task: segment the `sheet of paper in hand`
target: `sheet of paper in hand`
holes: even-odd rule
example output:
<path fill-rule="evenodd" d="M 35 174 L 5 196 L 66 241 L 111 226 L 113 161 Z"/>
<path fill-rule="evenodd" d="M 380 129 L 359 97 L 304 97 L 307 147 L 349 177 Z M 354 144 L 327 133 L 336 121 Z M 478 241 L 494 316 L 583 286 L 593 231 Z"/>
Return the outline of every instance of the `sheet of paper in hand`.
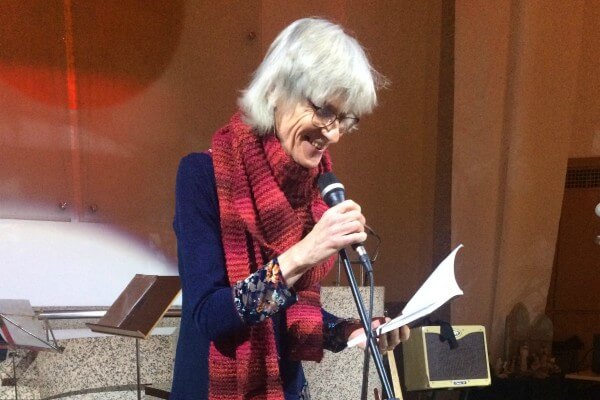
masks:
<path fill-rule="evenodd" d="M 463 294 L 456 280 L 454 269 L 455 258 L 458 251 L 464 246 L 461 244 L 454 249 L 438 266 L 413 296 L 402 311 L 400 315 L 388 322 L 378 327 L 373 334 L 376 336 L 391 331 L 425 316 L 434 311 L 454 297 Z M 365 341 L 366 337 L 365 334 L 351 339 L 346 346 L 351 347 L 355 346 Z"/>

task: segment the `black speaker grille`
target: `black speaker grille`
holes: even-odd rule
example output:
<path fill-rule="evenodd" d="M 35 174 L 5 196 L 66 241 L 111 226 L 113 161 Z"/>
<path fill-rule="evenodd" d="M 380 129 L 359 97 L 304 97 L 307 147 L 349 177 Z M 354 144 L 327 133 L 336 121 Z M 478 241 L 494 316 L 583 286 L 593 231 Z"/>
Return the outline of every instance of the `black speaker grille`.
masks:
<path fill-rule="evenodd" d="M 431 381 L 457 380 L 466 379 L 484 379 L 488 378 L 488 370 L 484 336 L 483 332 L 475 332 L 467 335 L 458 341 L 459 345 L 456 349 L 450 349 L 448 342 L 442 342 L 438 333 L 425 333 L 429 371 Z"/>
<path fill-rule="evenodd" d="M 595 188 L 600 187 L 600 168 L 574 168 L 572 169 L 568 169 L 566 177 L 565 186 L 567 188 Z"/>

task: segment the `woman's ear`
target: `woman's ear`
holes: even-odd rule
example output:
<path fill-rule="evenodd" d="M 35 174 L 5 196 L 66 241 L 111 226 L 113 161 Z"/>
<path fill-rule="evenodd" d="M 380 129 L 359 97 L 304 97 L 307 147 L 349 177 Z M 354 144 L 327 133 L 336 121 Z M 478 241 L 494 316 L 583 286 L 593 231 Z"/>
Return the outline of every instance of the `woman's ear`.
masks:
<path fill-rule="evenodd" d="M 277 96 L 274 88 L 271 88 L 268 93 L 267 96 L 267 103 L 270 109 L 272 109 L 274 112 L 277 108 Z"/>
<path fill-rule="evenodd" d="M 278 108 L 277 106 L 278 100 L 278 96 L 276 96 L 275 92 L 275 88 L 276 87 L 272 86 L 269 91 L 267 95 L 267 101 L 268 107 L 272 110 L 271 113 L 273 120 L 273 131 L 276 137 L 277 137 L 277 127 L 278 123 L 277 118 L 278 120 L 277 112 Z"/>
<path fill-rule="evenodd" d="M 283 91 L 280 85 L 276 83 L 272 83 L 269 88 L 267 95 L 267 103 L 270 109 L 274 111 L 283 106 L 286 98 L 285 91 Z"/>

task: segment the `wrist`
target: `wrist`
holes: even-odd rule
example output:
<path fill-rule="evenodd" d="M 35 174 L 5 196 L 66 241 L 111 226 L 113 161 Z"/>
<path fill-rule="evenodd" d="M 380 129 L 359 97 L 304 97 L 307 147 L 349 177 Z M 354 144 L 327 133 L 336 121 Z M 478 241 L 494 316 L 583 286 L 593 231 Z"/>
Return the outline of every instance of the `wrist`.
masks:
<path fill-rule="evenodd" d="M 341 351 L 347 347 L 348 339 L 351 333 L 358 329 L 358 325 L 360 325 L 360 321 L 352 318 L 344 319 L 339 318 L 324 325 L 324 347 L 335 353 Z"/>
<path fill-rule="evenodd" d="M 359 319 L 353 318 L 346 318 L 341 325 L 342 330 L 341 334 L 342 334 L 345 341 L 348 341 L 352 333 L 353 333 L 358 330 L 363 328 L 362 323 Z"/>
<path fill-rule="evenodd" d="M 294 246 L 289 249 L 277 257 L 282 276 L 288 286 L 292 286 L 300 277 L 304 271 L 304 267 L 296 253 Z"/>

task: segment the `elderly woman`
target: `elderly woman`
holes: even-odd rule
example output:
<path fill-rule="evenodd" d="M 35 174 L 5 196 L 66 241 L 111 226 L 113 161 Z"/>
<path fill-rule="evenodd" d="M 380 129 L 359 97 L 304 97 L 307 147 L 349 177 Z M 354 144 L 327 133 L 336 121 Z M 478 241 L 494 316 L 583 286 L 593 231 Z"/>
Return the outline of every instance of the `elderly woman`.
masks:
<path fill-rule="evenodd" d="M 321 361 L 324 349 L 341 351 L 349 338 L 362 333 L 358 321 L 338 318 L 321 309 L 319 282 L 330 270 L 339 249 L 365 240 L 364 217 L 358 204 L 348 200 L 329 209 L 320 198 L 316 183 L 318 176 L 332 169 L 327 148 L 356 129 L 360 117 L 375 107 L 378 75 L 371 66 L 361 46 L 340 27 L 322 19 L 309 18 L 295 21 L 277 37 L 239 102 L 241 111 L 234 115 L 228 125 L 216 132 L 209 152 L 189 155 L 182 160 L 178 171 L 174 228 L 178 239 L 179 268 L 183 289 L 183 313 L 177 350 L 171 399 L 303 399 L 307 393 L 301 360 Z M 380 347 L 393 348 L 399 341 L 400 332 L 396 331 L 386 339 L 380 339 Z M 404 327 L 401 336 L 408 336 L 408 329 Z"/>

